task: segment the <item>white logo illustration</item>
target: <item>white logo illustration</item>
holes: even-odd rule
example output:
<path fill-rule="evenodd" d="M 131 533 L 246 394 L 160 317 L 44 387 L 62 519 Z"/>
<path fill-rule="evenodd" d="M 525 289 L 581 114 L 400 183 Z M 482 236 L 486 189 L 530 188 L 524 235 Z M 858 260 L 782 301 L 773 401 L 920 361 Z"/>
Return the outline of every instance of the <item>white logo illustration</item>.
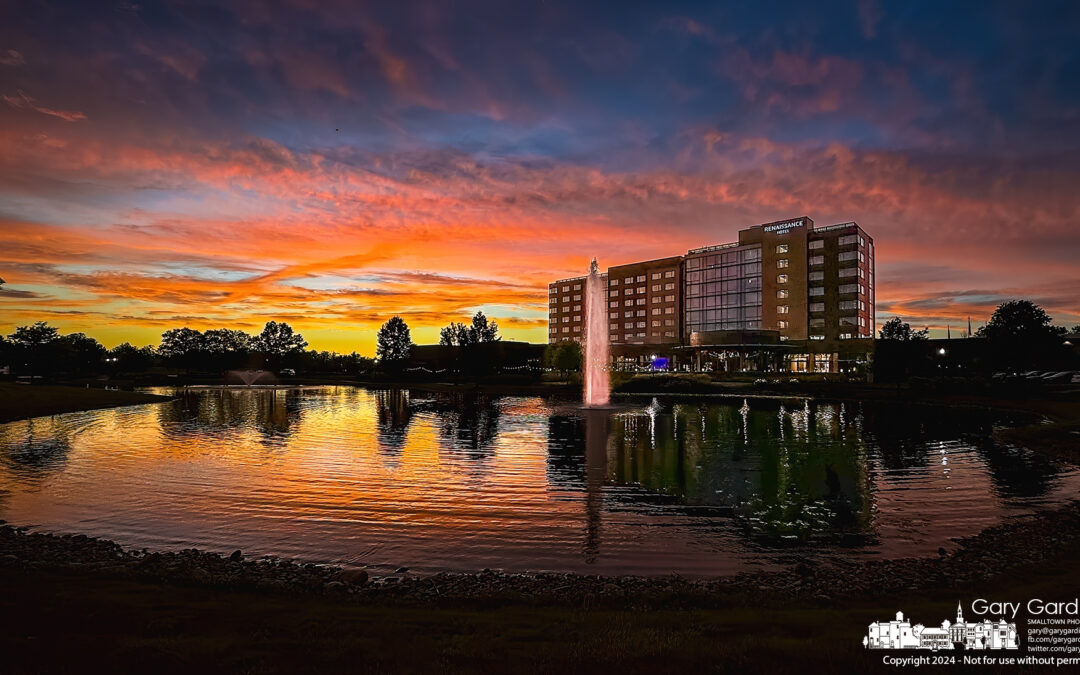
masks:
<path fill-rule="evenodd" d="M 946 618 L 939 627 L 925 627 L 921 624 L 912 625 L 909 619 L 904 618 L 903 612 L 897 612 L 895 620 L 885 622 L 876 621 L 868 625 L 868 635 L 863 638 L 863 646 L 869 649 L 921 649 L 940 650 L 963 649 L 972 650 L 995 649 L 1018 649 L 1018 639 L 1015 623 L 1007 623 L 1004 618 L 994 622 L 987 620 L 975 623 L 965 623 L 960 604 L 958 603 L 956 622 L 952 623 Z"/>

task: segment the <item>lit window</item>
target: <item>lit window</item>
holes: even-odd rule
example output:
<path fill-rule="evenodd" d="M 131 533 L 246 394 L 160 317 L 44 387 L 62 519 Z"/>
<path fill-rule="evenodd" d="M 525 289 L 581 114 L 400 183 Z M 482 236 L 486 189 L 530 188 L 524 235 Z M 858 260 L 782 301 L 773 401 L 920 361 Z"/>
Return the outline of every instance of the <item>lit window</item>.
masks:
<path fill-rule="evenodd" d="M 664 298 L 664 302 L 674 302 L 675 300 L 675 296 L 673 295 L 665 295 Z"/>
<path fill-rule="evenodd" d="M 674 312 L 674 308 L 672 307 L 665 307 L 664 309 L 664 313 L 667 314 L 673 314 Z"/>
<path fill-rule="evenodd" d="M 640 294 L 644 294 L 646 292 L 646 288 L 643 286 L 641 286 L 636 288 L 636 293 Z"/>
<path fill-rule="evenodd" d="M 659 284 L 656 284 L 652 285 L 650 290 L 654 292 L 658 292 L 661 291 L 661 285 Z"/>
<path fill-rule="evenodd" d="M 610 307 L 614 308 L 619 306 L 619 305 L 618 301 L 613 301 L 609 303 L 609 307 Z"/>
<path fill-rule="evenodd" d="M 571 291 L 570 286 L 566 285 L 568 286 L 563 286 L 561 290 L 562 290 L 563 293 Z"/>
<path fill-rule="evenodd" d="M 824 303 L 820 302 L 815 303 L 810 303 L 808 307 L 809 312 L 824 312 Z"/>
<path fill-rule="evenodd" d="M 674 270 L 668 270 L 664 272 L 664 278 L 674 278 L 676 275 L 676 271 Z"/>
<path fill-rule="evenodd" d="M 785 289 L 781 289 L 776 291 L 776 299 L 787 299 L 789 296 L 789 291 Z"/>
<path fill-rule="evenodd" d="M 819 265 L 824 264 L 824 256 L 820 255 L 816 255 L 809 258 L 809 265 Z"/>
<path fill-rule="evenodd" d="M 646 276 L 644 275 L 638 275 L 635 281 L 638 282 L 642 282 L 646 281 Z"/>
<path fill-rule="evenodd" d="M 611 290 L 609 293 L 609 297 L 616 297 L 620 294 L 618 290 Z"/>
<path fill-rule="evenodd" d="M 785 258 L 786 259 L 778 259 L 776 263 L 777 268 L 787 268 L 789 265 L 789 260 Z"/>
<path fill-rule="evenodd" d="M 644 305 L 646 302 L 646 298 L 637 298 L 634 302 L 638 305 Z"/>
<path fill-rule="evenodd" d="M 629 310 L 625 312 L 624 313 L 624 317 L 629 318 L 633 317 L 634 313 L 633 314 L 633 310 Z"/>
<path fill-rule="evenodd" d="M 625 306 L 633 306 L 633 300 L 631 299 L 626 299 L 624 303 Z"/>
<path fill-rule="evenodd" d="M 633 282 L 633 277 L 627 277 L 623 279 L 624 284 L 629 284 Z"/>
<path fill-rule="evenodd" d="M 812 340 L 816 340 L 819 341 L 825 339 L 825 335 L 811 335 L 808 337 Z"/>
<path fill-rule="evenodd" d="M 653 280 L 657 280 L 661 278 L 661 273 L 659 272 L 653 272 L 649 277 Z"/>
<path fill-rule="evenodd" d="M 667 283 L 663 286 L 665 291 L 670 290 L 674 290 L 675 288 L 675 284 L 673 283 Z"/>
<path fill-rule="evenodd" d="M 616 319 L 614 318 L 618 318 L 618 312 L 612 312 L 609 314 L 609 318 Z"/>
<path fill-rule="evenodd" d="M 788 314 L 789 312 L 789 306 L 787 305 L 780 305 L 776 307 L 778 315 L 779 314 Z"/>
<path fill-rule="evenodd" d="M 581 290 L 581 286 L 580 284 L 576 284 L 573 286 L 573 290 Z"/>
<path fill-rule="evenodd" d="M 645 316 L 647 311 L 643 310 L 639 310 L 637 311 L 636 312 L 636 316 L 641 317 Z"/>
<path fill-rule="evenodd" d="M 775 249 L 776 254 L 781 254 L 788 253 L 789 249 L 789 244 L 778 244 Z"/>
<path fill-rule="evenodd" d="M 575 301 L 579 301 L 581 300 L 581 296 L 580 294 L 577 294 L 573 295 L 573 300 Z"/>
<path fill-rule="evenodd" d="M 824 271 L 813 271 L 808 274 L 808 279 L 811 281 L 823 281 L 824 277 Z"/>
<path fill-rule="evenodd" d="M 617 279 L 610 279 L 609 281 L 609 285 L 617 285 L 619 284 L 619 280 Z"/>
<path fill-rule="evenodd" d="M 779 274 L 777 277 L 777 283 L 782 284 L 787 283 L 788 281 L 788 275 L 786 274 Z"/>
<path fill-rule="evenodd" d="M 808 242 L 808 249 L 812 250 L 824 248 L 824 240 L 812 240 Z"/>
<path fill-rule="evenodd" d="M 576 312 L 580 312 L 581 310 L 581 306 L 579 305 L 574 305 L 572 309 L 572 311 Z"/>
<path fill-rule="evenodd" d="M 778 320 L 778 329 L 783 330 L 787 329 L 789 324 L 788 321 L 784 320 L 780 320 L 779 322 Z"/>

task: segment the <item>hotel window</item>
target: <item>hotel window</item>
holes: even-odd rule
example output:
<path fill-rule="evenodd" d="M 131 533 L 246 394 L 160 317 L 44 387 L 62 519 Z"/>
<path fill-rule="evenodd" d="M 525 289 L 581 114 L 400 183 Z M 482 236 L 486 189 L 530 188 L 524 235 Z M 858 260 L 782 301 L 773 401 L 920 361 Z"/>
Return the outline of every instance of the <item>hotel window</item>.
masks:
<path fill-rule="evenodd" d="M 823 328 L 825 322 L 824 318 L 814 318 L 809 320 L 809 326 L 812 328 Z"/>
<path fill-rule="evenodd" d="M 853 293 L 857 292 L 858 288 L 858 284 L 844 284 L 839 286 L 839 293 Z"/>
<path fill-rule="evenodd" d="M 839 310 L 855 310 L 858 306 L 856 301 L 852 300 L 848 301 L 841 301 L 839 304 Z"/>
<path fill-rule="evenodd" d="M 570 286 L 566 285 L 568 286 L 563 286 L 561 290 L 562 290 L 563 293 L 571 291 Z"/>
<path fill-rule="evenodd" d="M 618 334 L 610 334 L 609 338 L 611 342 L 618 342 Z"/>
<path fill-rule="evenodd" d="M 661 297 L 657 295 L 658 296 L 652 296 L 650 300 L 650 302 L 654 303 L 658 303 L 661 302 Z"/>
<path fill-rule="evenodd" d="M 665 319 L 664 321 L 664 325 L 667 326 L 674 326 L 675 324 L 673 319 Z"/>
<path fill-rule="evenodd" d="M 609 285 L 617 285 L 619 284 L 619 280 L 617 279 L 612 279 L 609 281 Z"/>
<path fill-rule="evenodd" d="M 634 326 L 633 322 L 625 322 L 624 324 L 624 328 L 627 329 L 632 329 Z"/>
<path fill-rule="evenodd" d="M 852 333 L 840 333 L 839 335 L 839 339 L 844 340 L 848 339 L 852 339 L 854 337 Z"/>
<path fill-rule="evenodd" d="M 657 307 L 651 310 L 652 315 L 660 315 L 662 312 L 661 308 Z"/>
<path fill-rule="evenodd" d="M 580 312 L 581 310 L 581 305 L 574 305 L 572 309 L 572 311 L 576 312 Z"/>
<path fill-rule="evenodd" d="M 569 327 L 563 327 L 562 329 L 562 333 L 569 333 Z"/>
<path fill-rule="evenodd" d="M 826 336 L 819 334 L 814 334 L 816 335 L 811 335 L 808 337 L 812 340 L 824 340 Z"/>
<path fill-rule="evenodd" d="M 780 254 L 788 253 L 789 249 L 789 244 L 778 244 L 775 249 L 775 253 Z"/>
<path fill-rule="evenodd" d="M 665 331 L 664 334 L 665 337 L 674 337 L 675 335 L 674 331 Z"/>
<path fill-rule="evenodd" d="M 664 309 L 664 313 L 667 314 L 673 314 L 674 312 L 674 308 L 672 307 L 665 307 Z"/>
<path fill-rule="evenodd" d="M 561 298 L 561 302 L 566 303 L 570 302 L 570 296 L 562 296 Z"/>
<path fill-rule="evenodd" d="M 776 263 L 777 268 L 787 268 L 789 265 L 789 260 L 785 258 L 786 259 L 778 259 Z"/>
<path fill-rule="evenodd" d="M 661 273 L 659 272 L 653 272 L 649 277 L 653 280 L 657 280 L 661 278 Z"/>
<path fill-rule="evenodd" d="M 624 318 L 629 318 L 633 317 L 634 313 L 633 310 L 629 310 L 624 313 Z"/>
<path fill-rule="evenodd" d="M 613 290 L 609 291 L 609 297 L 616 297 L 619 295 L 619 291 L 616 289 L 617 290 Z"/>
<path fill-rule="evenodd" d="M 808 242 L 808 249 L 813 250 L 820 249 L 824 247 L 824 240 L 812 240 Z"/>
<path fill-rule="evenodd" d="M 665 291 L 670 290 L 674 290 L 675 288 L 675 284 L 673 283 L 667 283 L 663 286 Z"/>
<path fill-rule="evenodd" d="M 651 323 L 651 327 L 660 327 L 661 323 L 659 320 L 652 320 Z"/>
<path fill-rule="evenodd" d="M 851 261 L 857 259 L 859 254 L 855 251 L 850 251 L 848 252 L 843 252 L 838 255 L 838 260 L 842 262 Z"/>
<path fill-rule="evenodd" d="M 654 292 L 658 292 L 661 291 L 661 285 L 659 284 L 656 284 L 652 285 L 650 290 Z"/>
<path fill-rule="evenodd" d="M 863 312 L 866 308 L 865 302 L 861 300 L 858 302 L 859 310 Z"/>
<path fill-rule="evenodd" d="M 581 330 L 581 326 L 579 325 L 577 325 L 573 327 L 573 332 L 580 332 Z"/>
<path fill-rule="evenodd" d="M 633 283 L 633 277 L 627 277 L 623 279 L 623 284 L 628 284 Z"/>
<path fill-rule="evenodd" d="M 633 306 L 633 300 L 631 299 L 626 299 L 624 303 L 625 306 Z"/>
<path fill-rule="evenodd" d="M 859 239 L 857 235 L 846 235 L 839 238 L 839 246 L 845 246 L 857 243 Z"/>
<path fill-rule="evenodd" d="M 573 290 L 581 290 L 581 284 L 576 284 L 573 286 Z"/>
<path fill-rule="evenodd" d="M 573 321 L 576 322 L 580 322 L 581 317 L 578 313 L 578 315 L 573 315 Z"/>
<path fill-rule="evenodd" d="M 638 282 L 642 282 L 646 281 L 646 276 L 644 275 L 638 275 L 635 281 Z"/>
<path fill-rule="evenodd" d="M 814 312 L 823 312 L 825 308 L 823 303 L 819 302 L 817 303 L 810 303 L 808 307 L 808 311 L 813 313 Z"/>
<path fill-rule="evenodd" d="M 824 295 L 824 287 L 818 286 L 808 288 L 808 294 L 811 296 L 820 296 Z"/>
<path fill-rule="evenodd" d="M 674 302 L 675 300 L 675 295 L 665 295 L 664 298 L 664 302 Z"/>
<path fill-rule="evenodd" d="M 644 310 L 640 310 L 636 311 L 636 316 L 641 317 L 647 316 L 646 315 L 646 311 Z"/>
<path fill-rule="evenodd" d="M 777 322 L 778 326 L 778 329 L 783 330 L 787 329 L 789 325 L 788 321 L 784 320 L 781 320 Z"/>
<path fill-rule="evenodd" d="M 776 299 L 787 299 L 789 296 L 789 291 L 785 289 L 781 289 L 776 291 Z"/>
<path fill-rule="evenodd" d="M 838 271 L 838 276 L 842 278 L 855 276 L 858 272 L 858 268 L 850 267 L 852 268 L 843 268 Z"/>
<path fill-rule="evenodd" d="M 867 294 L 867 289 L 865 285 L 859 284 L 859 292 L 862 296 Z"/>
<path fill-rule="evenodd" d="M 614 319 L 618 318 L 619 315 L 618 312 L 612 312 L 609 314 L 609 318 Z"/>
<path fill-rule="evenodd" d="M 640 321 L 636 323 L 636 327 L 639 328 L 645 328 L 646 326 L 646 322 L 644 321 Z"/>
<path fill-rule="evenodd" d="M 788 314 L 789 312 L 789 306 L 787 305 L 779 305 L 776 307 L 778 315 L 779 314 Z"/>
<path fill-rule="evenodd" d="M 577 294 L 573 295 L 573 300 L 575 301 L 579 301 L 581 300 L 581 296 L 580 294 Z"/>
<path fill-rule="evenodd" d="M 860 262 L 864 262 L 865 260 L 865 256 L 863 252 L 859 250 L 858 254 L 858 258 Z"/>
<path fill-rule="evenodd" d="M 638 305 L 644 305 L 646 302 L 646 298 L 637 298 L 634 302 Z"/>
<path fill-rule="evenodd" d="M 865 241 L 863 237 L 861 236 L 858 237 L 859 245 L 861 247 L 863 247 L 865 245 Z"/>
<path fill-rule="evenodd" d="M 646 292 L 646 288 L 643 286 L 641 286 L 636 288 L 636 293 L 640 294 L 644 294 Z"/>
<path fill-rule="evenodd" d="M 865 270 L 859 266 L 858 270 L 858 274 L 859 278 L 864 278 L 865 276 Z"/>
<path fill-rule="evenodd" d="M 613 301 L 609 303 L 609 307 L 614 308 L 619 306 L 619 305 L 618 301 Z"/>
<path fill-rule="evenodd" d="M 824 281 L 824 271 L 813 271 L 808 274 L 808 279 L 811 281 Z"/>
<path fill-rule="evenodd" d="M 561 320 L 562 323 L 569 323 L 570 319 L 570 317 L 568 316 L 563 316 Z"/>
<path fill-rule="evenodd" d="M 664 278 L 674 278 L 676 275 L 676 271 L 674 270 L 668 270 L 664 272 Z"/>
<path fill-rule="evenodd" d="M 777 283 L 781 284 L 789 282 L 788 281 L 788 275 L 786 274 L 779 274 L 777 277 Z"/>
<path fill-rule="evenodd" d="M 609 329 L 612 330 L 617 330 L 618 328 L 618 324 L 616 323 L 613 323 L 609 324 Z"/>
<path fill-rule="evenodd" d="M 817 255 L 809 258 L 809 265 L 820 265 L 824 264 L 824 255 Z"/>

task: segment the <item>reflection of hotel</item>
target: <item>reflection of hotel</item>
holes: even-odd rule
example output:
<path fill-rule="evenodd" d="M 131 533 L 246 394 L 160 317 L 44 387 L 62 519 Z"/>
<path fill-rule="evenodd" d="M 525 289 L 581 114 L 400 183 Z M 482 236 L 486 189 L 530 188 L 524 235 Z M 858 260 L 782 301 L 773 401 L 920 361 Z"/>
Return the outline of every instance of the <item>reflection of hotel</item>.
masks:
<path fill-rule="evenodd" d="M 968 650 L 999 649 L 1018 649 L 1018 640 L 1015 624 L 1005 622 L 1004 617 L 995 623 L 988 620 L 977 623 L 965 623 L 961 608 L 958 603 L 956 623 L 950 623 L 946 618 L 939 627 L 925 627 L 921 624 L 911 625 L 910 620 L 905 619 L 902 612 L 897 612 L 895 619 L 888 622 L 874 622 L 869 625 L 868 634 L 863 641 L 865 647 L 872 649 L 916 649 L 947 650 L 961 647 Z"/>
<path fill-rule="evenodd" d="M 609 336 L 614 359 L 624 364 L 646 365 L 656 354 L 670 357 L 677 366 L 699 370 L 817 372 L 848 371 L 869 359 L 874 328 L 874 241 L 854 222 L 819 228 L 806 216 L 742 229 L 735 242 L 692 249 L 684 255 L 610 267 L 607 274 Z M 549 283 L 549 342 L 582 339 L 585 276 Z"/>

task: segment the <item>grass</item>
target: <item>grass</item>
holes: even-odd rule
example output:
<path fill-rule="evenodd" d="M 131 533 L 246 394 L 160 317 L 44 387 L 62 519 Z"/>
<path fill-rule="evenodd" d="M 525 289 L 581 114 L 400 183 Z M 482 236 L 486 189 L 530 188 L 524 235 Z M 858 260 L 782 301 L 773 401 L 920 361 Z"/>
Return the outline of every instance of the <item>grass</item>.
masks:
<path fill-rule="evenodd" d="M 1074 573 L 1078 551 L 1067 551 L 1017 574 L 972 587 L 939 589 L 904 595 L 861 599 L 838 606 L 807 601 L 762 608 L 741 606 L 651 611 L 514 604 L 495 606 L 370 604 L 338 598 L 178 587 L 147 582 L 94 578 L 43 571 L 17 571 L 0 575 L 0 652 L 5 655 L 4 673 L 57 672 L 235 672 L 251 674 L 357 672 L 621 672 L 698 672 L 733 673 L 884 672 L 880 652 L 865 652 L 860 641 L 870 620 L 890 619 L 897 610 L 929 626 L 954 616 L 958 600 L 968 609 L 975 598 L 1070 599 L 1080 594 L 1080 581 Z"/>
<path fill-rule="evenodd" d="M 24 385 L 9 383 L 0 383 L 0 422 L 70 412 L 166 401 L 168 397 L 125 391 L 108 391 L 100 389 L 45 385 Z"/>

